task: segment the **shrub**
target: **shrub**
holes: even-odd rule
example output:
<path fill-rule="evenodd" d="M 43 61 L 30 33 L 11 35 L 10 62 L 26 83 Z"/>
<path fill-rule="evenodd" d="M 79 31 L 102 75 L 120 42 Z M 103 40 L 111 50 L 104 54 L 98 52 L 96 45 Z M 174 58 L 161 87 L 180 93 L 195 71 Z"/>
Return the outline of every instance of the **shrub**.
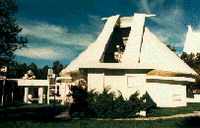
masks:
<path fill-rule="evenodd" d="M 87 97 L 87 91 L 80 86 L 72 86 L 71 88 L 72 94 L 71 94 L 73 98 L 73 102 L 70 107 L 69 112 L 69 114 L 73 116 L 73 115 L 78 116 L 84 116 L 84 114 L 87 110 L 88 106 L 87 108 L 88 105 L 87 100 L 88 95 Z"/>
<path fill-rule="evenodd" d="M 87 93 L 87 97 L 84 97 L 87 99 L 83 99 L 83 98 L 83 94 L 78 94 L 73 96 L 73 98 L 75 98 L 74 102 L 71 107 L 70 112 L 72 116 L 86 117 L 99 118 L 124 118 L 135 117 L 137 112 L 139 112 L 142 110 L 147 110 L 149 107 L 145 101 L 146 99 L 146 95 L 143 96 L 139 98 L 139 93 L 137 92 L 130 96 L 129 100 L 125 100 L 122 95 L 121 92 L 117 92 L 120 94 L 117 96 L 116 97 L 116 93 L 110 91 L 110 89 L 106 88 L 105 88 L 102 93 L 95 92 L 94 90 L 91 91 Z M 82 98 L 77 98 L 76 96 L 80 96 L 82 97 Z M 80 91 L 79 91 L 79 93 L 84 93 Z M 83 101 L 78 101 L 77 99 L 81 100 Z"/>

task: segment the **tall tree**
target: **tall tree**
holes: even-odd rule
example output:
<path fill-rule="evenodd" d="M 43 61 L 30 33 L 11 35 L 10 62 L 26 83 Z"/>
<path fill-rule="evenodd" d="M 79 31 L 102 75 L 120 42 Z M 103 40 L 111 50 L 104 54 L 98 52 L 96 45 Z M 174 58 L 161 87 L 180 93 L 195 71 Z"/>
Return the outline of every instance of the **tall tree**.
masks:
<path fill-rule="evenodd" d="M 181 59 L 186 63 L 192 68 L 199 74 L 200 74 L 200 53 L 195 54 L 191 53 L 191 54 L 184 53 L 181 55 Z"/>
<path fill-rule="evenodd" d="M 47 79 L 47 75 L 49 67 L 50 66 L 46 65 L 41 69 L 41 79 Z"/>
<path fill-rule="evenodd" d="M 39 70 L 36 64 L 32 62 L 29 66 L 28 64 L 28 70 L 31 70 L 34 74 L 36 77 L 37 78 L 38 78 L 40 74 L 39 71 Z"/>
<path fill-rule="evenodd" d="M 17 5 L 15 0 L 0 0 L 0 66 L 3 65 L 7 64 L 12 60 L 14 56 L 13 52 L 18 49 L 24 46 L 26 46 L 25 45 L 27 41 L 25 37 L 19 36 L 19 34 L 22 29 L 16 22 L 15 15 L 15 14 L 17 11 Z"/>
<path fill-rule="evenodd" d="M 53 67 L 52 68 L 54 72 L 56 75 L 57 76 L 59 76 L 59 74 L 63 68 L 64 66 L 59 62 L 61 61 L 54 61 L 53 63 Z"/>
<path fill-rule="evenodd" d="M 180 58 L 191 67 L 193 68 L 195 64 L 195 60 L 196 62 L 195 58 L 195 54 L 191 53 L 192 54 L 188 54 L 184 52 L 183 52 Z"/>
<path fill-rule="evenodd" d="M 168 44 L 166 45 L 171 51 L 176 52 L 176 48 L 173 46 Z"/>

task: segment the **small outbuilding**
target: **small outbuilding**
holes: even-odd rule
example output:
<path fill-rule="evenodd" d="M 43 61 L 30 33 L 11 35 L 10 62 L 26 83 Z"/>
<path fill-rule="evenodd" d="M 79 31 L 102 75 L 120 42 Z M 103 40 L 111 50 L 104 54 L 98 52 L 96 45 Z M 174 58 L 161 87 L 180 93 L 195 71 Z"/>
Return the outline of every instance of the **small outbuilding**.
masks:
<path fill-rule="evenodd" d="M 67 66 L 61 73 L 62 76 L 71 76 L 73 80 L 80 78 L 86 78 L 88 91 L 94 89 L 97 91 L 102 92 L 104 88 L 109 87 L 113 91 L 120 91 L 124 98 L 129 98 L 129 96 L 137 91 L 142 95 L 148 93 L 152 100 L 156 103 L 158 107 L 172 107 L 187 106 L 187 101 L 186 86 L 194 82 L 195 82 L 194 76 L 198 74 L 192 69 L 154 35 L 145 25 L 145 19 L 154 15 L 135 13 L 134 16 L 126 17 L 122 17 L 118 15 L 113 16 L 103 19 L 107 21 L 102 31 L 95 42 L 89 45 L 87 49 L 84 51 Z"/>

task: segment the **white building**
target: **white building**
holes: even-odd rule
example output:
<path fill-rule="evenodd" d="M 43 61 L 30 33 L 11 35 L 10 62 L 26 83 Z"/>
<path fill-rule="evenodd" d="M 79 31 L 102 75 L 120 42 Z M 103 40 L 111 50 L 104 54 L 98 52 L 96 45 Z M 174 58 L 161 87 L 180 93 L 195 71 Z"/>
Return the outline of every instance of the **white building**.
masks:
<path fill-rule="evenodd" d="M 185 63 L 153 34 L 145 25 L 145 19 L 153 15 L 139 14 L 135 13 L 134 16 L 128 17 L 122 17 L 117 15 L 106 18 L 105 26 L 95 42 L 93 43 L 75 59 L 61 72 L 62 77 L 70 75 L 73 79 L 77 79 L 74 76 L 78 74 L 87 80 L 88 90 L 94 89 L 100 92 L 106 87 L 110 87 L 112 91 L 120 91 L 124 97 L 128 99 L 130 95 L 138 91 L 142 95 L 147 92 L 158 107 L 172 107 L 187 106 L 186 87 L 187 84 L 196 80 L 192 77 L 196 75 L 196 72 Z"/>
<path fill-rule="evenodd" d="M 193 54 L 200 53 L 200 32 L 194 31 L 193 31 L 191 26 L 189 24 L 188 29 L 188 31 L 186 35 L 186 39 L 184 44 L 184 48 L 183 51 L 188 54 L 195 53 Z"/>

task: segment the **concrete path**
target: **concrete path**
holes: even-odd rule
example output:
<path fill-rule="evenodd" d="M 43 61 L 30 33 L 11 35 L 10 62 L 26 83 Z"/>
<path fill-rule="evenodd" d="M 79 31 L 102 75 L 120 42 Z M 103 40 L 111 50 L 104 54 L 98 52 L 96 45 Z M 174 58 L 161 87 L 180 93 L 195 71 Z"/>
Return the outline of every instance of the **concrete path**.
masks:
<path fill-rule="evenodd" d="M 196 111 L 192 113 L 183 114 L 179 114 L 168 116 L 154 117 L 147 117 L 139 118 L 135 118 L 135 120 L 163 120 L 177 118 L 192 117 L 194 117 L 199 116 L 200 118 L 200 111 Z"/>
<path fill-rule="evenodd" d="M 163 120 L 177 118 L 192 117 L 196 117 L 196 116 L 200 117 L 200 111 L 194 111 L 193 113 L 181 114 L 179 114 L 168 116 L 152 117 L 145 117 L 129 118 L 113 118 L 115 119 L 109 118 L 91 118 L 88 120 L 117 120 L 121 121 L 126 120 Z M 61 113 L 54 118 L 58 119 L 62 119 L 66 120 L 71 119 L 71 118 L 68 112 L 63 112 Z M 78 118 L 72 118 L 76 120 L 76 119 L 80 119 Z"/>
<path fill-rule="evenodd" d="M 168 116 L 152 117 L 145 117 L 131 118 L 124 118 L 110 119 L 106 119 L 98 118 L 95 120 L 120 120 L 118 121 L 123 120 L 163 120 L 177 118 L 192 117 L 194 117 L 199 116 L 200 118 L 200 111 L 194 111 L 193 113 L 181 114 L 179 114 Z"/>
<path fill-rule="evenodd" d="M 71 117 L 68 111 L 66 111 L 59 114 L 60 115 L 55 116 L 55 119 L 60 119 L 67 120 L 71 119 Z"/>

